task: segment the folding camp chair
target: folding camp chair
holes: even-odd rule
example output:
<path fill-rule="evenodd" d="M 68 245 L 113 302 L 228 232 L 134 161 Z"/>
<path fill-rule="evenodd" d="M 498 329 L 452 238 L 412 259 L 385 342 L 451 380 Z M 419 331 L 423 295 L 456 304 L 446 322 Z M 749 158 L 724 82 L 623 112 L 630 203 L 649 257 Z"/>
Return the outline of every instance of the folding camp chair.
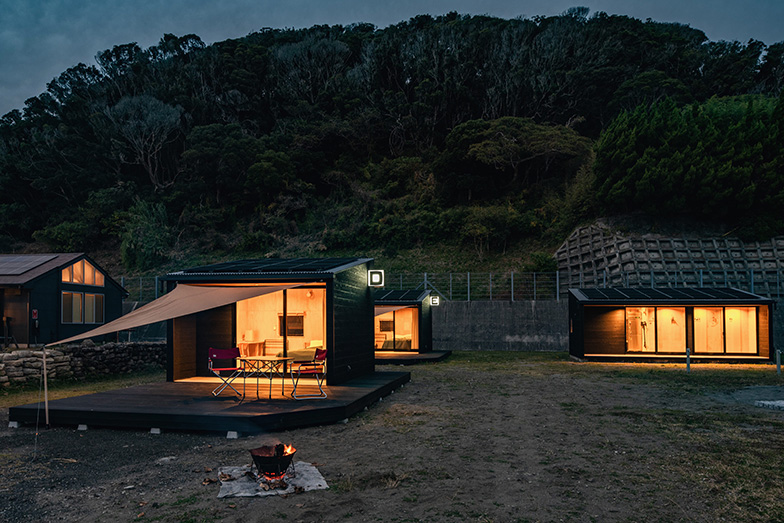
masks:
<path fill-rule="evenodd" d="M 230 384 L 236 379 L 243 375 L 243 368 L 237 366 L 236 360 L 240 357 L 240 353 L 239 348 L 223 349 L 216 349 L 211 347 L 208 352 L 208 368 L 214 375 L 221 379 L 222 383 L 212 391 L 213 396 L 217 396 L 228 387 L 232 389 L 238 396 L 244 396 Z M 229 373 L 228 377 L 222 374 L 222 373 Z"/>
<path fill-rule="evenodd" d="M 291 377 L 293 385 L 293 390 L 291 394 L 294 399 L 303 399 L 326 398 L 327 394 L 322 387 L 325 378 L 326 370 L 326 357 L 327 353 L 326 349 L 318 348 L 315 352 L 315 356 L 312 362 L 298 363 L 293 364 L 291 370 Z M 319 393 L 309 394 L 297 394 L 297 389 L 300 377 L 309 376 L 314 377 L 318 386 Z"/>

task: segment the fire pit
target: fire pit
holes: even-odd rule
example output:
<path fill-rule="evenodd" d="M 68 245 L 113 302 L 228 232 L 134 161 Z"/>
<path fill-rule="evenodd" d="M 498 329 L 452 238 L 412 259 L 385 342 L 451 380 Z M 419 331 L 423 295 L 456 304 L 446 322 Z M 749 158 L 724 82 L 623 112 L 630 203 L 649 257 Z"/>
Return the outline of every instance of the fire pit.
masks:
<path fill-rule="evenodd" d="M 255 465 L 258 471 L 259 476 L 271 481 L 283 478 L 292 461 L 296 449 L 290 445 L 279 444 L 272 446 L 263 446 L 250 450 Z"/>

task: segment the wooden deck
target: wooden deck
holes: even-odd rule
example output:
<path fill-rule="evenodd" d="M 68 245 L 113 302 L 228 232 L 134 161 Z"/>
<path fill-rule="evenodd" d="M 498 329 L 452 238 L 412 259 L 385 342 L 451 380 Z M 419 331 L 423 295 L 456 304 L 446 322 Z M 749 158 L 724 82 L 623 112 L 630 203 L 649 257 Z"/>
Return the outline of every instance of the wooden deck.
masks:
<path fill-rule="evenodd" d="M 442 361 L 451 355 L 451 351 L 434 351 L 422 353 L 413 352 L 391 351 L 375 351 L 375 365 L 410 365 L 427 362 L 437 362 Z"/>
<path fill-rule="evenodd" d="M 252 387 L 248 381 L 248 397 L 243 402 L 231 391 L 225 391 L 217 398 L 210 393 L 217 384 L 200 382 L 163 382 L 57 400 L 49 401 L 49 420 L 51 426 L 71 426 L 106 427 L 149 430 L 155 428 L 163 430 L 223 432 L 234 431 L 245 434 L 292 429 L 307 426 L 333 423 L 349 418 L 411 380 L 409 372 L 376 372 L 364 377 L 355 379 L 339 386 L 324 387 L 328 395 L 327 399 L 295 400 L 290 397 L 291 383 L 286 381 L 285 395 L 281 394 L 280 381 L 274 384 L 272 398 L 268 400 L 269 388 L 268 382 L 260 384 L 260 399 L 256 399 L 255 380 Z M 34 403 L 9 408 L 9 421 L 22 423 L 44 423 L 44 406 Z M 319 390 L 313 385 L 304 391 Z M 242 391 L 242 381 L 238 381 L 238 390 Z"/>

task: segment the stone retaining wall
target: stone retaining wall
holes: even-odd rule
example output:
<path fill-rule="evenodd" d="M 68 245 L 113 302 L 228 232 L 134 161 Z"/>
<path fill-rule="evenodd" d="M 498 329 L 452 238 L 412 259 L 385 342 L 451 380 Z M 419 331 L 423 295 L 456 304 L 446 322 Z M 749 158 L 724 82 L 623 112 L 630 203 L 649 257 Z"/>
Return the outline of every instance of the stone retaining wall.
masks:
<path fill-rule="evenodd" d="M 80 379 L 90 376 L 123 374 L 146 369 L 150 367 L 165 367 L 166 342 L 142 342 L 94 344 L 88 341 L 80 344 L 59 346 L 47 349 L 47 379 Z M 43 363 L 42 356 L 43 352 L 39 347 L 0 353 L 0 387 L 6 387 L 12 384 L 19 385 L 39 380 Z"/>

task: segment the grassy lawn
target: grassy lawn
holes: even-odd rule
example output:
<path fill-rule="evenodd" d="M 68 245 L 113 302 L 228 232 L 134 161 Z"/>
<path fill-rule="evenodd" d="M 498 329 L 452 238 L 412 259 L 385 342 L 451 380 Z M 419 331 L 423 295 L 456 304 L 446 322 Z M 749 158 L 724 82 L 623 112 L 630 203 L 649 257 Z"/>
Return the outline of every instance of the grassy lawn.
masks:
<path fill-rule="evenodd" d="M 737 401 L 717 401 L 749 387 L 782 387 L 784 380 L 773 365 L 693 364 L 688 374 L 684 364 L 582 363 L 573 361 L 564 353 L 458 351 L 442 363 L 411 366 L 412 380 L 461 399 L 456 403 L 484 405 L 488 394 L 500 395 L 494 381 L 507 375 L 510 382 L 544 383 L 555 380 L 576 390 L 633 392 L 638 401 L 615 402 L 597 393 L 589 401 L 577 394 L 548 405 L 564 413 L 567 424 L 601 431 L 603 426 L 617 426 L 643 449 L 639 458 L 646 474 L 654 476 L 647 485 L 667 484 L 677 477 L 710 511 L 701 515 L 690 511 L 690 499 L 677 499 L 686 519 L 740 521 L 784 521 L 784 413 Z M 424 395 L 415 398 L 357 415 L 356 425 L 331 426 L 324 431 L 367 431 L 377 423 L 388 434 L 401 434 L 408 438 L 420 437 L 429 423 L 442 422 L 452 412 Z M 55 399 L 165 380 L 163 370 L 79 382 L 67 381 L 50 383 L 50 398 Z M 580 458 L 587 477 L 609 465 L 601 462 L 602 448 L 558 447 L 542 446 L 558 460 L 557 465 L 570 472 Z M 32 403 L 41 398 L 38 386 L 7 388 L 0 392 L 0 407 Z M 386 475 L 379 482 L 412 485 L 412 471 L 402 475 Z M 353 491 L 349 476 L 333 483 L 333 492 Z M 637 476 L 621 468 L 616 472 L 630 486 Z M 652 502 L 663 502 L 672 498 L 655 490 L 649 492 Z M 547 440 L 570 427 L 548 427 Z M 515 390 L 502 391 L 508 404 L 516 403 Z M 501 435 L 505 430 L 503 418 L 493 428 Z M 647 393 L 656 394 L 657 401 L 646 401 Z M 454 430 L 460 430 L 463 420 L 456 420 Z"/>

